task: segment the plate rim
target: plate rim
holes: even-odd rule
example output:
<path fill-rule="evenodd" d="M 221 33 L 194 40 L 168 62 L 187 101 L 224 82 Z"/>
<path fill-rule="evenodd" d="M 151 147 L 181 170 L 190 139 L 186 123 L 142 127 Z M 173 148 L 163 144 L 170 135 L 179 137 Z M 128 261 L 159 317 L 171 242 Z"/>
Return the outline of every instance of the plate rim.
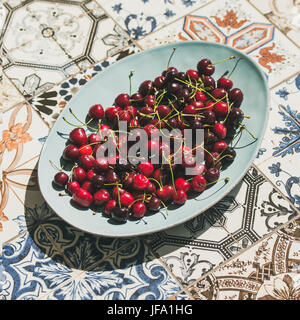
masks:
<path fill-rule="evenodd" d="M 44 200 L 53 212 L 59 216 L 64 221 L 75 228 L 79 230 L 96 236 L 107 237 L 123 238 L 143 236 L 173 228 L 190 220 L 210 209 L 213 206 L 220 201 L 238 185 L 253 164 L 253 162 L 263 141 L 270 115 L 270 92 L 267 80 L 265 75 L 258 63 L 250 56 L 240 51 L 233 47 L 223 44 L 209 41 L 191 40 L 184 41 L 174 42 L 162 45 L 133 54 L 130 55 L 114 63 L 101 72 L 96 75 L 89 81 L 80 88 L 67 104 L 57 118 L 52 128 L 50 128 L 48 135 L 40 151 L 40 154 L 38 160 L 37 176 L 38 186 Z M 53 209 L 49 202 L 46 199 L 41 187 L 40 175 L 41 167 L 41 162 L 40 160 L 49 137 L 55 127 L 58 120 L 59 120 L 67 106 L 80 92 L 83 88 L 105 72 L 109 71 L 110 67 L 115 66 L 131 58 L 135 57 L 144 53 L 154 51 L 161 48 L 183 46 L 185 43 L 206 44 L 223 47 L 227 47 L 249 60 L 256 66 L 256 70 L 260 73 L 262 80 L 263 78 L 264 89 L 266 92 L 266 116 L 261 137 L 257 138 L 260 140 L 256 147 L 255 151 L 249 161 L 247 166 L 242 170 L 239 176 L 229 189 L 225 191 L 220 199 L 212 201 L 206 208 L 199 211 L 168 226 L 160 228 L 154 231 L 153 230 L 142 232 L 138 232 L 127 234 L 105 234 L 93 232 L 79 227 L 70 222 Z M 89 67 L 85 69 L 86 71 Z"/>

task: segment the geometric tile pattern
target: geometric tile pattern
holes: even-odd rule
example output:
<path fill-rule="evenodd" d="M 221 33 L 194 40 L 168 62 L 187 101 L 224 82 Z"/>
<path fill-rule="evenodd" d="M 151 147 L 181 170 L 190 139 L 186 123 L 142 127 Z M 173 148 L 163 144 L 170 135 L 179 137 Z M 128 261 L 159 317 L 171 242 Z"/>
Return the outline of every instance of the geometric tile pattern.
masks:
<path fill-rule="evenodd" d="M 4 71 L 0 76 L 0 165 L 0 299 L 13 300 L 37 299 L 62 300 L 135 300 L 139 299 L 160 300 L 217 299 L 221 300 L 268 299 L 299 299 L 300 242 L 299 237 L 300 194 L 299 155 L 299 119 L 298 104 L 300 88 L 298 6 L 292 2 L 245 0 L 180 0 L 170 1 L 138 0 L 133 1 L 65 0 L 44 1 L 40 0 L 4 0 L 0 8 L 1 63 Z M 106 238 L 89 234 L 71 226 L 58 217 L 47 205 L 39 190 L 36 173 L 37 164 L 42 146 L 61 111 L 84 85 L 99 72 L 127 56 L 164 43 L 199 39 L 227 44 L 250 55 L 261 67 L 268 79 L 270 90 L 270 110 L 266 133 L 253 165 L 239 184 L 216 205 L 197 217 L 178 226 L 145 237 L 135 238 Z"/>

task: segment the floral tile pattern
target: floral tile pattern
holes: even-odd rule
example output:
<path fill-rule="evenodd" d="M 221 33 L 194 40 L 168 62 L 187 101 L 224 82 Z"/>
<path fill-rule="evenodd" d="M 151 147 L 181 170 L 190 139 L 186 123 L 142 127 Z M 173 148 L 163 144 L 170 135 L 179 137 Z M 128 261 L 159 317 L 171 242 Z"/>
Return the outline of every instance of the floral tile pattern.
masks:
<path fill-rule="evenodd" d="M 216 270 L 208 276 L 201 279 L 191 286 L 188 290 L 194 299 L 205 300 L 299 300 L 300 296 L 300 277 L 299 273 L 300 261 L 299 257 L 300 247 L 299 229 L 300 223 L 299 217 L 292 221 L 286 226 L 243 253 L 237 258 L 232 260 Z"/>
<path fill-rule="evenodd" d="M 147 237 L 147 241 L 157 255 L 161 257 L 184 287 L 188 285 L 242 250 L 246 248 L 288 221 L 295 217 L 297 213 L 290 205 L 255 168 L 251 168 L 246 175 L 241 183 L 226 196 L 215 206 L 197 217 L 177 227 L 155 234 L 151 237 Z"/>
<path fill-rule="evenodd" d="M 240 0 L 236 1 L 225 1 L 217 0 L 175 22 L 170 24 L 161 30 L 153 33 L 138 42 L 142 48 L 146 49 L 163 44 L 179 41 L 193 40 L 210 41 L 229 45 L 245 53 L 247 53 L 258 62 L 268 77 L 269 86 L 272 86 L 279 82 L 284 74 L 285 77 L 293 74 L 298 64 L 299 54 L 299 49 L 279 31 L 262 15 L 249 4 L 245 1 Z"/>
<path fill-rule="evenodd" d="M 156 0 L 142 0 L 121 2 L 117 0 L 111 1 L 98 1 L 98 3 L 119 23 L 132 39 L 138 40 L 178 18 L 208 3 L 210 0 L 159 0 L 159 4 Z"/>
<path fill-rule="evenodd" d="M 122 1 L 72 0 L 5 0 L 0 5 L 1 72 L 0 77 L 0 267 L 0 299 L 13 300 L 37 299 L 104 300 L 166 300 L 213 299 L 232 300 L 255 299 L 300 299 L 299 288 L 300 245 L 299 230 L 300 221 L 299 124 L 298 102 L 300 89 L 299 46 L 299 5 L 296 1 L 218 0 L 129 0 Z M 216 205 L 197 217 L 181 225 L 146 237 L 134 238 L 106 238 L 86 233 L 68 224 L 49 208 L 38 189 L 36 168 L 42 146 L 61 111 L 78 91 L 93 77 L 114 63 L 131 54 L 166 43 L 188 40 L 214 41 L 235 47 L 254 58 L 265 73 L 270 87 L 270 105 L 269 120 L 262 144 L 253 165 L 239 184 Z"/>

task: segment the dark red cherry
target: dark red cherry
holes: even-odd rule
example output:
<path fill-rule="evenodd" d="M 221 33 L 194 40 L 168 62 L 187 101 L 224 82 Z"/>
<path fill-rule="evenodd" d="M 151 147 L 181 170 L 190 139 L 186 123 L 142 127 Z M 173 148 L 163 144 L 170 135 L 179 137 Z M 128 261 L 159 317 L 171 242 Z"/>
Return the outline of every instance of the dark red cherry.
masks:
<path fill-rule="evenodd" d="M 78 158 L 80 154 L 79 150 L 75 145 L 69 144 L 64 150 L 62 156 L 64 160 L 69 161 L 76 161 Z"/>
<path fill-rule="evenodd" d="M 70 141 L 74 143 L 76 146 L 80 146 L 88 144 L 88 139 L 86 135 L 85 130 L 81 128 L 76 128 L 72 130 L 69 136 Z"/>
<path fill-rule="evenodd" d="M 213 110 L 215 114 L 218 119 L 223 119 L 227 116 L 229 108 L 227 103 L 224 101 L 220 101 L 213 105 Z"/>
<path fill-rule="evenodd" d="M 79 182 L 79 183 L 83 182 L 86 178 L 86 173 L 84 169 L 80 167 L 75 167 L 77 168 L 74 168 L 73 172 L 72 179 Z"/>
<path fill-rule="evenodd" d="M 229 99 L 231 102 L 235 102 L 233 104 L 234 107 L 239 107 L 241 104 L 243 100 L 243 92 L 238 88 L 233 88 L 229 93 Z"/>
<path fill-rule="evenodd" d="M 64 187 L 68 182 L 69 178 L 67 174 L 63 172 L 59 172 L 55 174 L 54 178 L 54 182 L 57 186 L 61 187 Z"/>
<path fill-rule="evenodd" d="M 105 183 L 110 184 L 112 184 L 120 182 L 120 179 L 117 173 L 112 169 L 108 169 L 105 173 Z"/>
<path fill-rule="evenodd" d="M 95 158 L 93 156 L 89 155 L 82 155 L 78 158 L 78 162 L 80 166 L 86 170 L 92 169 L 94 166 L 95 162 Z"/>
<path fill-rule="evenodd" d="M 213 146 L 212 151 L 219 153 L 222 153 L 227 149 L 228 145 L 225 141 L 221 140 L 216 142 L 215 142 Z"/>
<path fill-rule="evenodd" d="M 213 124 L 214 124 L 216 120 L 216 116 L 214 112 L 210 110 L 205 110 L 203 113 L 204 118 L 203 119 L 203 123 L 212 125 Z"/>
<path fill-rule="evenodd" d="M 107 158 L 97 158 L 94 163 L 95 170 L 98 172 L 104 172 L 108 170 L 109 168 L 109 163 Z"/>
<path fill-rule="evenodd" d="M 93 177 L 92 180 L 93 185 L 96 190 L 97 190 L 103 187 L 105 182 L 105 179 L 103 175 L 97 175 Z"/>
<path fill-rule="evenodd" d="M 118 95 L 115 100 L 114 103 L 121 108 L 125 108 L 126 106 L 130 105 L 130 97 L 129 95 L 125 93 L 122 93 Z"/>
<path fill-rule="evenodd" d="M 165 105 L 159 105 L 156 110 L 158 110 L 156 111 L 160 114 L 158 115 L 163 118 L 167 116 L 171 111 L 169 107 Z"/>
<path fill-rule="evenodd" d="M 203 91 L 198 91 L 195 93 L 195 97 L 196 101 L 199 101 L 204 103 L 205 102 L 207 98 L 205 94 L 206 93 L 201 92 Z"/>
<path fill-rule="evenodd" d="M 89 207 L 93 202 L 93 196 L 86 190 L 82 188 L 80 188 L 74 192 L 72 196 L 73 201 L 79 205 L 83 207 Z"/>
<path fill-rule="evenodd" d="M 142 82 L 140 86 L 139 85 L 139 90 L 138 90 L 140 94 L 142 94 L 144 97 L 150 94 L 154 94 L 155 90 L 154 91 L 155 86 L 154 88 L 154 84 L 151 80 L 147 80 L 143 82 Z"/>
<path fill-rule="evenodd" d="M 227 163 L 232 163 L 234 160 L 236 156 L 236 152 L 235 151 L 232 147 L 228 147 L 223 154 L 225 157 L 225 155 L 227 156 L 222 159 L 222 162 Z"/>
<path fill-rule="evenodd" d="M 219 100 L 220 99 L 224 99 L 226 97 L 227 93 L 227 91 L 225 89 L 221 88 L 218 88 L 214 89 L 211 93 L 211 94 L 214 98 Z"/>
<path fill-rule="evenodd" d="M 115 220 L 119 222 L 123 222 L 124 223 L 128 220 L 129 216 L 129 212 L 128 208 L 124 207 L 115 206 L 112 211 L 111 213 L 111 217 Z"/>
<path fill-rule="evenodd" d="M 203 75 L 202 78 L 202 80 L 204 84 L 205 88 L 210 88 L 210 90 L 211 90 L 215 89 L 216 85 L 215 86 L 215 81 L 213 77 L 205 75 Z"/>
<path fill-rule="evenodd" d="M 150 200 L 147 205 L 147 207 L 149 210 L 150 211 L 155 211 L 153 212 L 160 210 L 161 206 L 161 200 L 159 198 L 152 196 Z"/>
<path fill-rule="evenodd" d="M 105 110 L 105 118 L 109 121 L 114 123 L 114 122 L 118 120 L 118 116 L 117 115 L 120 110 L 122 110 L 121 108 L 117 106 L 112 106 L 114 107 L 110 107 Z"/>
<path fill-rule="evenodd" d="M 199 75 L 197 71 L 192 69 L 190 69 L 186 71 L 187 76 L 191 78 L 192 79 L 193 79 L 197 80 L 199 77 Z"/>
<path fill-rule="evenodd" d="M 232 88 L 233 84 L 233 82 L 229 79 L 222 77 L 220 78 L 219 78 L 217 82 L 217 86 L 218 88 L 222 88 L 226 90 L 230 90 Z"/>
<path fill-rule="evenodd" d="M 171 93 L 175 95 L 177 95 L 181 93 L 182 87 L 181 85 L 175 82 L 171 82 L 169 83 L 168 84 L 167 89 L 169 93 Z"/>
<path fill-rule="evenodd" d="M 154 84 L 156 88 L 160 89 L 164 87 L 166 83 L 166 77 L 162 75 L 157 77 L 156 77 L 154 81 Z"/>
<path fill-rule="evenodd" d="M 95 171 L 93 170 L 95 169 L 91 169 L 86 172 L 86 176 L 88 180 L 92 181 L 95 176 L 97 175 Z"/>
<path fill-rule="evenodd" d="M 208 169 L 205 175 L 206 180 L 209 182 L 216 182 L 219 178 L 220 174 L 220 170 L 218 168 L 214 167 Z"/>
<path fill-rule="evenodd" d="M 91 106 L 88 113 L 89 116 L 94 119 L 97 120 L 103 119 L 104 115 L 104 110 L 101 104 L 96 104 L 92 106 Z"/>
<path fill-rule="evenodd" d="M 130 99 L 131 103 L 134 107 L 140 107 L 142 105 L 144 98 L 142 94 L 138 93 L 133 93 L 135 94 L 131 95 Z"/>
<path fill-rule="evenodd" d="M 229 114 L 228 118 L 226 122 L 228 121 L 228 123 L 234 127 L 238 127 L 243 120 L 244 117 L 244 113 L 240 108 L 236 107 L 232 107 Z"/>
<path fill-rule="evenodd" d="M 197 65 L 197 69 L 200 74 L 202 74 L 210 76 L 214 73 L 215 69 L 215 68 L 214 64 L 213 66 L 211 60 L 207 59 L 203 59 L 199 61 Z"/>

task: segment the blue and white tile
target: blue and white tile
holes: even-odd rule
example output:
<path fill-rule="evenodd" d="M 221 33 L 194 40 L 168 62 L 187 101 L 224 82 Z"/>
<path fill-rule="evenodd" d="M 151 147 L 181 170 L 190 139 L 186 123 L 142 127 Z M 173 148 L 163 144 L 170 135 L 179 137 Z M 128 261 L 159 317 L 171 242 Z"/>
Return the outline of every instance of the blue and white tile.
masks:
<path fill-rule="evenodd" d="M 166 264 L 183 286 L 187 286 L 194 281 L 233 256 L 243 249 L 256 242 L 282 224 L 293 218 L 297 213 L 283 197 L 273 187 L 255 168 L 251 168 L 241 182 L 215 206 L 191 220 L 181 225 L 150 236 L 145 239 L 155 252 Z"/>
<path fill-rule="evenodd" d="M 77 74 L 64 80 L 64 81 L 45 92 L 42 93 L 28 100 L 35 110 L 37 110 L 46 123 L 51 127 L 52 127 L 60 113 L 65 106 L 80 89 L 84 85 L 92 78 L 106 68 L 125 57 L 133 54 L 139 52 L 139 48 L 135 45 L 131 45 L 111 57 L 105 59 L 98 63 L 91 66 Z"/>
<path fill-rule="evenodd" d="M 41 228 L 39 233 L 35 233 L 34 237 L 28 233 L 24 234 L 3 246 L 3 264 L 4 270 L 2 276 L 4 273 L 4 280 L 0 290 L 0 298 L 6 300 L 35 300 L 44 295 L 68 279 L 68 275 L 72 274 L 73 271 L 66 265 L 61 255 L 56 250 L 48 240 Z M 55 274 L 54 278 L 50 277 Z"/>
<path fill-rule="evenodd" d="M 137 41 L 150 34 L 157 29 L 161 28 L 167 24 L 198 8 L 203 6 L 211 1 L 208 0 L 161 0 L 157 1 L 153 0 L 146 0 L 128 1 L 124 2 L 116 0 L 112 1 L 106 1 L 104 2 L 98 1 L 101 6 L 117 21 L 118 21 L 124 30 L 126 30 L 130 37 Z"/>
<path fill-rule="evenodd" d="M 136 241 L 113 255 L 103 262 L 89 271 L 82 273 L 71 282 L 52 292 L 46 298 L 51 300 L 56 299 L 81 300 L 85 299 L 102 300 L 165 300 L 172 296 L 181 289 L 162 264 L 151 253 L 148 247 L 143 244 L 142 241 Z"/>

